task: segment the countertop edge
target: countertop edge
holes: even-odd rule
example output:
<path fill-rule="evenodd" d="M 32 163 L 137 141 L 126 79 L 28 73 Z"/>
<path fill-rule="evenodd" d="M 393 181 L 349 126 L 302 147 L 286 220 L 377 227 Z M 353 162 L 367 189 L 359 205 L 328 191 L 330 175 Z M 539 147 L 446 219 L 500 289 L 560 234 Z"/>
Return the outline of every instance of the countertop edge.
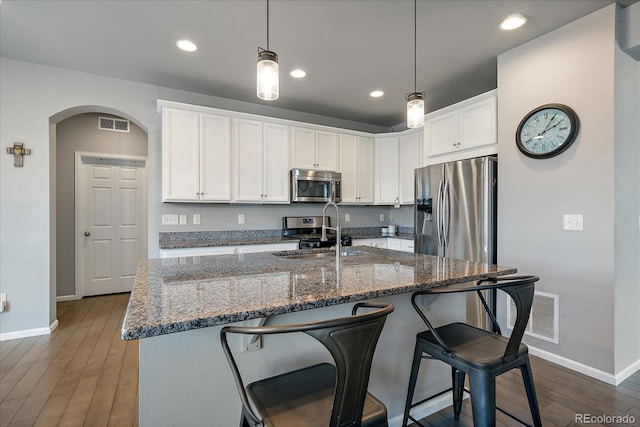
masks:
<path fill-rule="evenodd" d="M 134 328 L 126 328 L 129 311 L 128 306 L 121 331 L 121 339 L 127 341 L 153 337 L 203 328 L 247 320 L 290 313 L 312 309 L 338 305 L 353 302 L 414 292 L 431 288 L 466 282 L 488 277 L 493 277 L 517 273 L 517 268 L 505 268 L 498 272 L 478 274 L 461 278 L 456 278 L 389 289 L 370 291 L 365 293 L 298 303 L 295 304 L 252 311 L 241 312 L 208 318 L 185 320 L 187 321 Z"/>

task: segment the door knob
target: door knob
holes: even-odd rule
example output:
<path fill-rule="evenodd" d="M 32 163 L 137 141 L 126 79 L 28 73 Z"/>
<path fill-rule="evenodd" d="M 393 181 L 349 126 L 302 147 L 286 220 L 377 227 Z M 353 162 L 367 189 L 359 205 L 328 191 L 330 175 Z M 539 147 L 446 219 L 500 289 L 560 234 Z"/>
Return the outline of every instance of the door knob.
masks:
<path fill-rule="evenodd" d="M 92 234 L 88 231 L 85 231 L 84 234 L 84 236 L 88 236 L 87 237 L 91 235 Z"/>

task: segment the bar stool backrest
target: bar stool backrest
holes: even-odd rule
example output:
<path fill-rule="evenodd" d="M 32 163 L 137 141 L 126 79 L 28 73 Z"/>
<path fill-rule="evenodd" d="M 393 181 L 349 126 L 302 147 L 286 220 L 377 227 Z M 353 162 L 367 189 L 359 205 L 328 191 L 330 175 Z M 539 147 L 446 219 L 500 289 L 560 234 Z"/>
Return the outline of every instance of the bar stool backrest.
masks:
<path fill-rule="evenodd" d="M 365 302 L 355 304 L 352 310 L 352 316 L 320 321 L 285 325 L 271 326 L 241 327 L 232 326 L 224 327 L 221 331 L 221 340 L 225 354 L 232 370 L 245 411 L 256 424 L 260 422 L 259 416 L 252 411 L 239 370 L 227 343 L 226 334 L 231 333 L 258 335 L 303 332 L 313 337 L 327 348 L 334 360 L 337 373 L 337 381 L 330 423 L 330 427 L 353 426 L 360 425 L 369 380 L 371 365 L 375 348 L 387 316 L 394 310 L 393 304 Z M 359 308 L 375 308 L 376 310 L 361 314 L 356 314 Z"/>

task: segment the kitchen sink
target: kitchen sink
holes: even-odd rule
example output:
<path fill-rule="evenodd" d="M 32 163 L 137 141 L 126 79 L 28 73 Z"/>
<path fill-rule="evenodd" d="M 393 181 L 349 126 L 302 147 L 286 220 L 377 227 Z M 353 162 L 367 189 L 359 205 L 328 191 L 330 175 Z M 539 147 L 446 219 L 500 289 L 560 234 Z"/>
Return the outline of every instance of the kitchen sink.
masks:
<path fill-rule="evenodd" d="M 320 251 L 302 251 L 292 251 L 274 252 L 271 254 L 285 259 L 290 259 L 294 260 L 299 259 L 303 260 L 316 259 L 331 259 L 335 257 L 335 251 L 326 250 Z M 349 249 L 341 249 L 341 257 L 348 256 L 362 255 L 366 253 L 364 251 Z"/>

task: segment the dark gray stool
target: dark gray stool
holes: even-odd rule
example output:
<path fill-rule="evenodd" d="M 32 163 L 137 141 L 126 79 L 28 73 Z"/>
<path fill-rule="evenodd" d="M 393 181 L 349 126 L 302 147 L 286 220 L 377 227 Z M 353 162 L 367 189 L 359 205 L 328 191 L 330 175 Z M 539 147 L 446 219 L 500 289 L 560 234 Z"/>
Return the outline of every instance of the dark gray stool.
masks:
<path fill-rule="evenodd" d="M 240 426 L 274 426 L 309 427 L 313 426 L 332 427 L 353 426 L 388 427 L 387 412 L 385 405 L 367 391 L 371 365 L 375 348 L 387 316 L 395 308 L 389 303 L 355 303 L 352 312 L 352 316 L 314 322 L 275 326 L 240 327 L 228 326 L 220 330 L 222 346 L 233 373 L 243 406 Z M 304 332 L 322 343 L 332 355 L 335 365 L 323 363 L 257 381 L 245 387 L 235 360 L 227 342 L 227 334 L 244 334 L 257 335 L 289 333 Z M 362 314 L 357 314 L 357 310 L 364 307 L 376 309 Z"/>
<path fill-rule="evenodd" d="M 452 366 L 452 388 L 448 390 L 453 390 L 453 406 L 455 420 L 459 419 L 465 382 L 465 375 L 469 375 L 469 380 L 474 426 L 479 427 L 488 427 L 495 426 L 496 418 L 496 394 L 495 377 L 516 367 L 521 370 L 534 426 L 542 426 L 532 375 L 527 346 L 521 342 L 529 318 L 534 296 L 534 283 L 540 279 L 534 276 L 513 276 L 484 279 L 476 283 L 447 286 L 414 293 L 411 300 L 414 308 L 428 327 L 428 330 L 417 334 L 416 342 L 402 426 L 406 426 L 408 419 L 417 422 L 410 414 L 410 410 L 413 406 L 413 396 L 420 364 L 422 359 L 436 359 Z M 476 291 L 497 332 L 493 333 L 462 323 L 452 323 L 435 329 L 415 302 L 418 295 L 454 293 Z M 510 338 L 503 337 L 494 315 L 489 308 L 480 291 L 499 289 L 507 293 L 513 300 L 517 310 L 517 316 Z M 443 392 L 421 401 L 420 404 L 445 392 Z M 505 412 L 509 416 L 526 425 L 523 421 Z"/>

